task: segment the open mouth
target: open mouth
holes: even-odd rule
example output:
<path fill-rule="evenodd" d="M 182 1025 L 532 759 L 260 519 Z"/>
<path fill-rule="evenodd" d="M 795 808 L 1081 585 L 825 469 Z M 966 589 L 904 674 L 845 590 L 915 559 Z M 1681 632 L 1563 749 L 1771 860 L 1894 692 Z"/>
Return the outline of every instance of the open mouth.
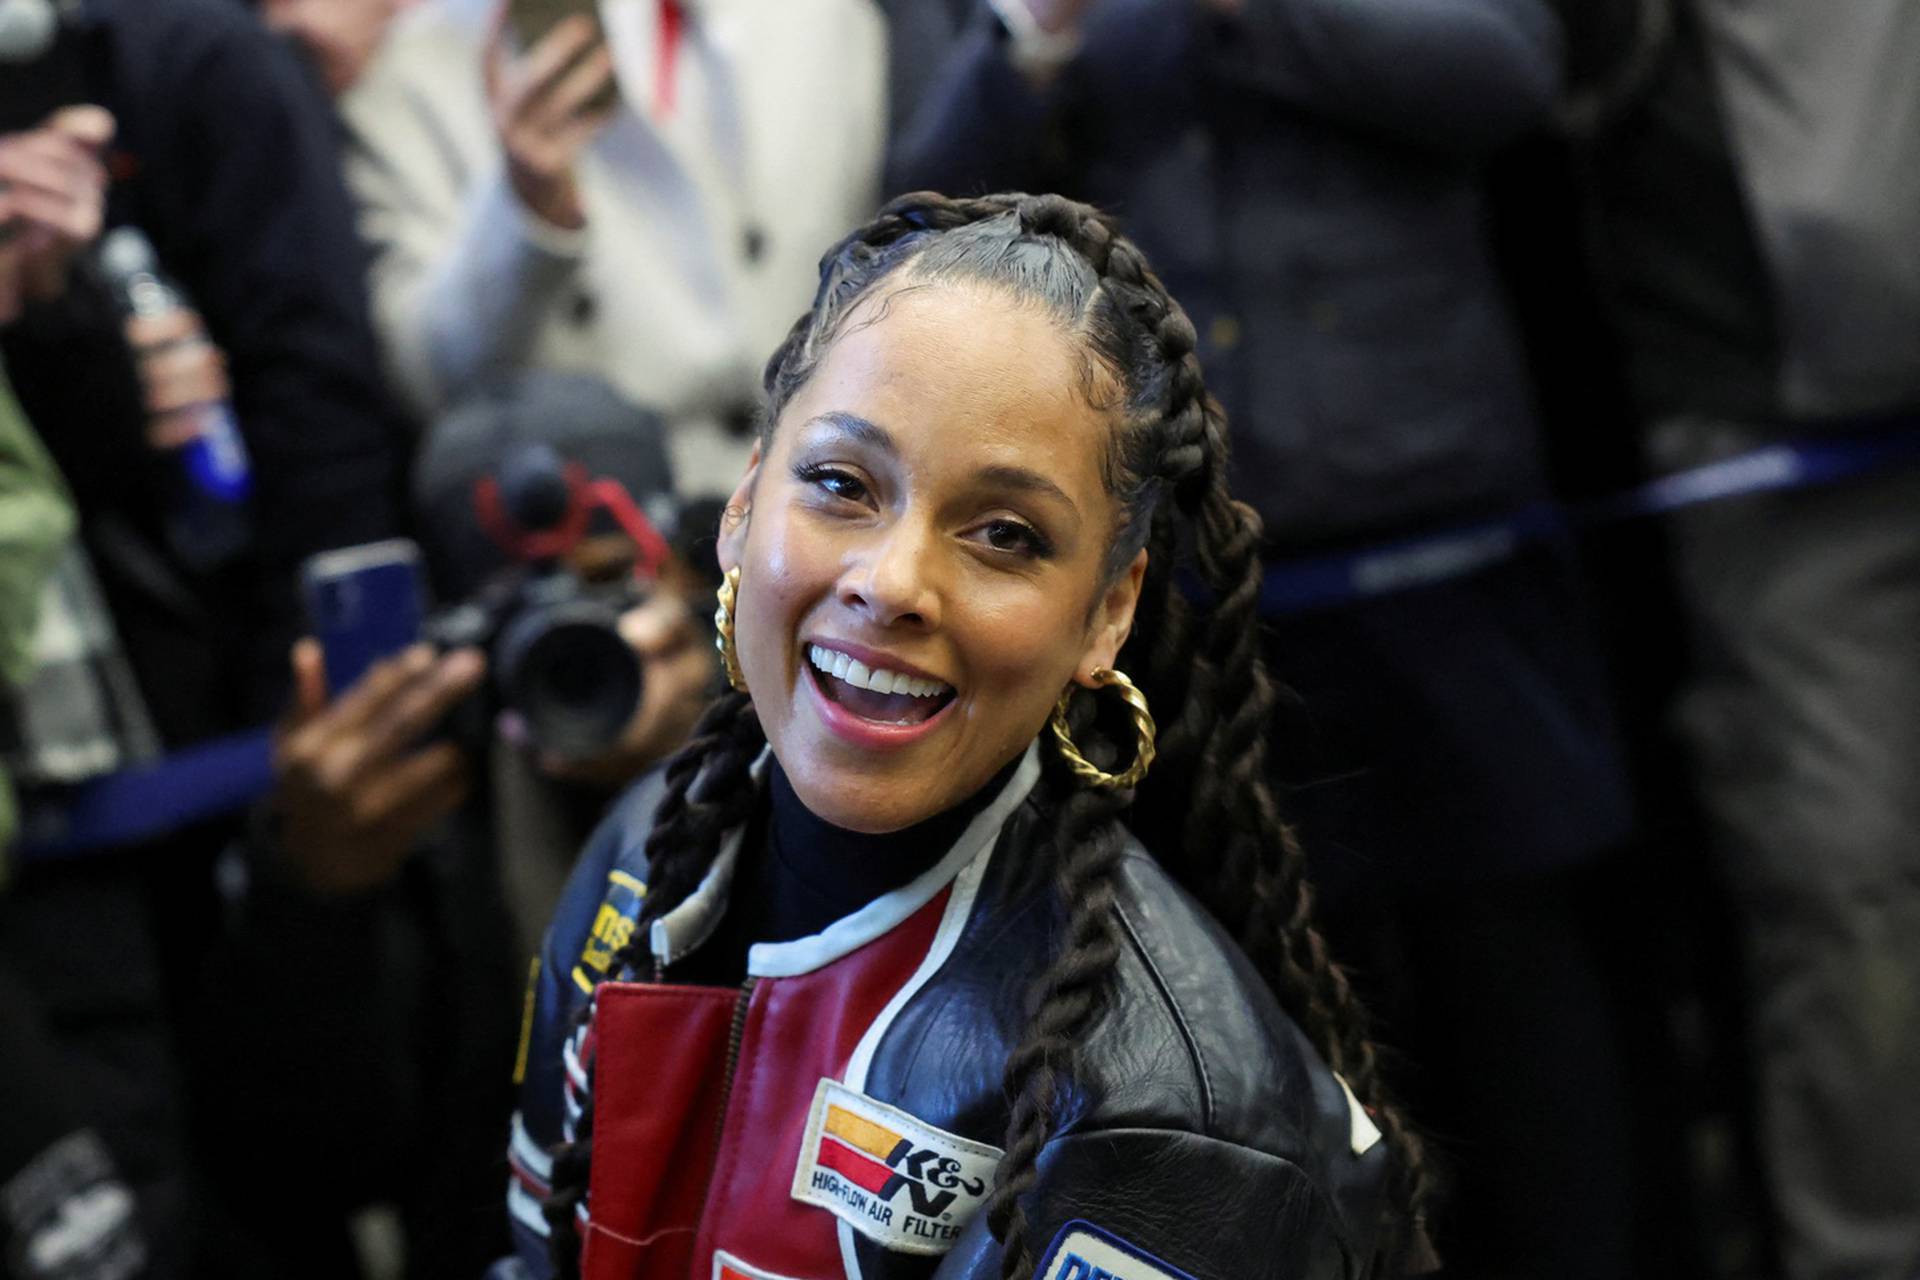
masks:
<path fill-rule="evenodd" d="M 927 721 L 953 700 L 956 690 L 943 682 L 883 668 L 872 668 L 844 653 L 815 644 L 808 646 L 808 660 L 815 680 L 825 697 L 860 718 L 884 724 L 911 725 Z"/>

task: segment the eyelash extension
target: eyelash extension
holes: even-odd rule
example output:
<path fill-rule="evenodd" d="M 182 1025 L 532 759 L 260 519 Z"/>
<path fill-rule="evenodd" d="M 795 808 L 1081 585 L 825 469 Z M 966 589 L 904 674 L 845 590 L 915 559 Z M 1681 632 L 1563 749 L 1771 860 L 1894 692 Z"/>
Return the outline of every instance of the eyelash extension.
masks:
<path fill-rule="evenodd" d="M 859 478 L 844 468 L 826 463 L 803 463 L 795 466 L 792 473 L 797 482 L 818 485 L 825 479 L 839 479 L 858 487 L 864 492 L 866 487 Z M 849 500 L 846 494 L 830 494 L 834 497 Z"/>
<path fill-rule="evenodd" d="M 1055 554 L 1053 544 L 1037 529 L 1023 521 L 1005 518 L 988 521 L 988 527 L 1007 526 L 1018 530 L 1026 545 L 1021 549 L 996 549 L 1038 560 L 1050 559 Z"/>

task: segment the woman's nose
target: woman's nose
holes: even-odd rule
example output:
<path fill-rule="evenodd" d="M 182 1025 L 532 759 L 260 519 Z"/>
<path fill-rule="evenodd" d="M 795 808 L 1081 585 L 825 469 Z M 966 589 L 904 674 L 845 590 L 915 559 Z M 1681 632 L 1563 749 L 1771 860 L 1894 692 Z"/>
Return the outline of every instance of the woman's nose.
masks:
<path fill-rule="evenodd" d="M 842 603 L 865 614 L 873 623 L 883 626 L 910 626 L 930 630 L 940 626 L 940 592 L 934 579 L 935 563 L 927 536 L 908 527 L 896 526 L 861 549 L 841 577 L 839 594 Z"/>

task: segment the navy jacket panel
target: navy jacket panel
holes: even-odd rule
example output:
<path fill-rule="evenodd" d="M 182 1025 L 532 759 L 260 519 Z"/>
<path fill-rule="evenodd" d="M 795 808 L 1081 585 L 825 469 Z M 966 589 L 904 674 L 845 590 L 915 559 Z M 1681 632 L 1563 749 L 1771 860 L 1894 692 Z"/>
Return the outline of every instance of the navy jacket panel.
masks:
<path fill-rule="evenodd" d="M 550 1274 L 545 1227 L 538 1219 L 538 1201 L 549 1190 L 551 1149 L 563 1140 L 563 1047 L 589 1001 L 592 987 L 607 976 L 612 953 L 629 938 L 642 901 L 647 873 L 645 846 L 654 811 L 665 792 L 665 770 L 655 770 L 631 786 L 615 803 L 589 839 L 564 888 L 532 974 L 520 1072 L 520 1108 L 510 1155 L 517 1193 L 510 1191 L 511 1226 L 517 1259 L 533 1278 Z"/>
<path fill-rule="evenodd" d="M 965 192 L 1004 188 L 1053 189 L 1115 210 L 1195 321 L 1208 380 L 1234 417 L 1235 481 L 1280 543 L 1296 546 L 1378 535 L 1519 505 L 1543 493 L 1535 425 L 1519 344 L 1487 247 L 1480 167 L 1488 153 L 1542 119 L 1559 86 L 1559 28 L 1548 7 L 1530 0 L 1464 0 L 1415 7 L 1353 0 L 1253 0 L 1237 20 L 1211 20 L 1194 5 L 1115 0 L 1089 17 L 1083 51 L 1043 92 L 1014 72 L 992 15 L 897 4 L 893 48 L 899 92 L 888 185 Z"/>

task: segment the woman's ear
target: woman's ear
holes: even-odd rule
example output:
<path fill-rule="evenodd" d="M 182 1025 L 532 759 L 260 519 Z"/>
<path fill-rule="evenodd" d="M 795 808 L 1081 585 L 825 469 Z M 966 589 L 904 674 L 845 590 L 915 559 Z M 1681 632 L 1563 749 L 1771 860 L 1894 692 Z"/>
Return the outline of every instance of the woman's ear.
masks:
<path fill-rule="evenodd" d="M 754 487 L 761 460 L 761 445 L 756 441 L 750 454 L 744 474 L 724 507 L 718 532 L 716 550 L 719 564 L 723 572 L 736 568 L 742 561 Z"/>
<path fill-rule="evenodd" d="M 1116 577 L 1096 605 L 1091 623 L 1088 647 L 1075 671 L 1074 680 L 1086 688 L 1098 687 L 1093 675 L 1095 668 L 1112 668 L 1130 632 L 1148 560 L 1148 552 L 1143 548 L 1124 571 Z"/>

